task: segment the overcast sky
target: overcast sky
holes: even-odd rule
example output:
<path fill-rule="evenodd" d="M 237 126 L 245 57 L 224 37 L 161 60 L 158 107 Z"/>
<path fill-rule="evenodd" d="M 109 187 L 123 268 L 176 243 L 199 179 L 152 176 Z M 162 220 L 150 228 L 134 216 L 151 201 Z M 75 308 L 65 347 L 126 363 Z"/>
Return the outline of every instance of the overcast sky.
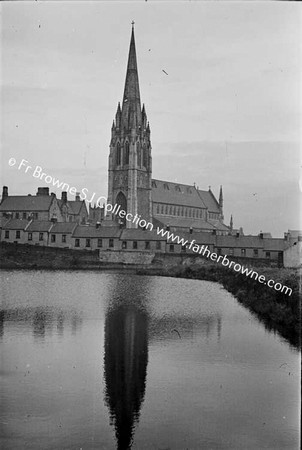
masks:
<path fill-rule="evenodd" d="M 122 100 L 132 21 L 134 19 L 141 99 L 145 103 L 151 129 L 153 168 L 153 177 L 190 184 L 194 182 L 203 190 L 210 185 L 217 196 L 222 183 L 224 192 L 225 218 L 227 225 L 232 212 L 235 227 L 242 226 L 246 234 L 269 230 L 276 236 L 282 236 L 285 230 L 299 228 L 299 173 L 301 169 L 301 8 L 299 2 L 153 2 L 149 0 L 136 2 L 2 2 L 1 56 L 2 60 L 1 183 L 8 185 L 10 194 L 35 193 L 38 186 L 45 185 L 31 175 L 8 166 L 8 158 L 27 159 L 32 166 L 41 165 L 46 173 L 74 186 L 80 191 L 84 186 L 92 193 L 107 196 L 107 166 L 111 127 L 118 101 Z"/>

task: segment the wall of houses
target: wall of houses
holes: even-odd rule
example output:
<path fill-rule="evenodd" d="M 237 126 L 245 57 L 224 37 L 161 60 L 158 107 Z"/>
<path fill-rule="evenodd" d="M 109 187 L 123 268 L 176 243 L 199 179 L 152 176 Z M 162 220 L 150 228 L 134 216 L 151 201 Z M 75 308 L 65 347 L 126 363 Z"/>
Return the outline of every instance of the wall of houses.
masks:
<path fill-rule="evenodd" d="M 188 243 L 193 239 L 197 242 L 189 248 L 169 241 L 159 240 L 159 236 L 144 231 L 144 236 L 139 235 L 140 231 L 132 236 L 127 235 L 123 231 L 103 228 L 97 229 L 93 227 L 81 227 L 70 228 L 66 223 L 66 230 L 61 227 L 59 232 L 51 231 L 35 231 L 34 220 L 27 231 L 23 229 L 28 225 L 27 221 L 18 221 L 14 219 L 16 228 L 20 222 L 21 229 L 4 229 L 9 226 L 5 224 L 1 234 L 1 242 L 28 244 L 38 246 L 47 246 L 55 248 L 69 248 L 77 250 L 98 250 L 105 253 L 109 250 L 131 252 L 152 252 L 158 254 L 193 255 L 203 255 L 193 250 L 195 245 L 207 247 L 210 252 L 228 256 L 228 257 L 248 262 L 253 261 L 271 261 L 281 265 L 283 258 L 283 251 L 289 243 L 285 240 L 269 238 L 262 239 L 255 237 L 253 246 L 248 246 L 253 239 L 252 235 L 233 239 L 229 236 L 216 236 L 205 233 L 183 234 Z M 297 249 L 293 249 L 287 252 L 287 264 L 295 264 L 293 255 Z M 227 245 L 223 246 L 225 241 Z M 34 231 L 30 231 L 31 227 Z"/>
<path fill-rule="evenodd" d="M 71 237 L 71 245 L 73 249 L 80 250 L 99 250 L 103 251 L 112 250 L 121 250 L 121 242 L 118 237 L 109 238 L 83 237 Z"/>
<path fill-rule="evenodd" d="M 68 248 L 73 248 L 73 246 L 72 233 L 54 233 L 50 231 L 48 241 L 48 245 L 49 247 Z"/>

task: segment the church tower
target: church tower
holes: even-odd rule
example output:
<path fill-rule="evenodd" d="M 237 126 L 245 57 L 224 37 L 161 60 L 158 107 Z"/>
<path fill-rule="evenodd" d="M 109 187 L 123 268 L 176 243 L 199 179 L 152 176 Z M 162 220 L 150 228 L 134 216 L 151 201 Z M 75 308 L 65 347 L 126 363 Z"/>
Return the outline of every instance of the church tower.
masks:
<path fill-rule="evenodd" d="M 132 29 L 126 76 L 122 106 L 118 105 L 116 115 L 112 125 L 108 171 L 108 203 L 121 205 L 121 209 L 125 210 L 133 216 L 137 215 L 148 222 L 152 222 L 152 205 L 151 188 L 152 166 L 150 134 L 150 129 L 144 105 L 141 108 L 137 63 L 133 22 Z M 123 225 L 128 228 L 137 228 L 138 225 L 129 220 L 124 219 Z M 109 215 L 107 219 L 117 220 L 117 216 Z"/>

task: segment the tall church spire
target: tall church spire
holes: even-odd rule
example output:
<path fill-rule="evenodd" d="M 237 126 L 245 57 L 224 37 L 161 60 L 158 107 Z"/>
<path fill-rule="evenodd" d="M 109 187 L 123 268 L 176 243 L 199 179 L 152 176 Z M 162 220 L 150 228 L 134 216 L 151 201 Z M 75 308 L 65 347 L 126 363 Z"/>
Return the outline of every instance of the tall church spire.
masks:
<path fill-rule="evenodd" d="M 134 216 L 139 215 L 147 222 L 152 221 L 152 166 L 150 128 L 146 113 L 145 107 L 141 108 L 138 74 L 133 23 L 132 28 L 122 106 L 118 106 L 111 132 L 110 151 L 108 169 L 108 203 L 121 205 L 121 209 Z M 138 225 L 123 218 L 123 226 L 137 229 Z M 108 214 L 106 219 L 120 221 L 119 217 L 114 218 L 112 214 Z"/>
<path fill-rule="evenodd" d="M 132 29 L 127 68 L 125 83 L 123 100 L 122 109 L 122 127 L 128 130 L 136 128 L 141 125 L 141 108 L 138 73 L 136 53 L 134 31 L 133 22 L 132 25 Z"/>

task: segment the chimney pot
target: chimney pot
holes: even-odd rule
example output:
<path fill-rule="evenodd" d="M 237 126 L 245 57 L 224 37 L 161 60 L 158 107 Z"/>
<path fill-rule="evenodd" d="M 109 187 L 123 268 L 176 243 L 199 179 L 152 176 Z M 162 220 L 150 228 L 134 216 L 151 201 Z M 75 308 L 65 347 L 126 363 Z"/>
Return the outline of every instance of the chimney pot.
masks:
<path fill-rule="evenodd" d="M 65 203 L 67 202 L 67 191 L 63 191 L 61 196 L 61 200 Z"/>

